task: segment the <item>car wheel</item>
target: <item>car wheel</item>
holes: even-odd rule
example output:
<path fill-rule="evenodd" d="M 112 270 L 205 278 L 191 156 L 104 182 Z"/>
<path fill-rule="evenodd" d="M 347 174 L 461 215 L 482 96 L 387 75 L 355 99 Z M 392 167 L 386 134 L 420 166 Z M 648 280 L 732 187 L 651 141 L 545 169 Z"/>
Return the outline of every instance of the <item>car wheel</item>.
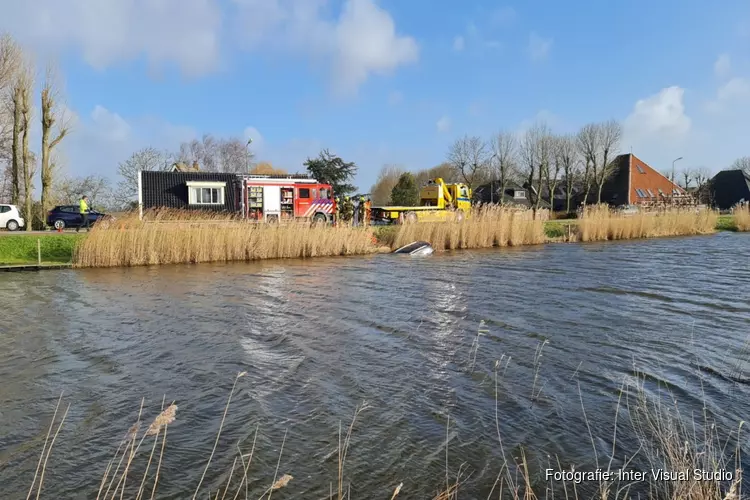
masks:
<path fill-rule="evenodd" d="M 64 221 L 60 219 L 56 220 L 55 220 L 53 224 L 54 228 L 58 230 L 63 230 L 65 227 L 66 226 Z"/>
<path fill-rule="evenodd" d="M 321 213 L 317 213 L 313 218 L 313 223 L 316 225 L 322 225 L 327 223 L 327 218 L 325 214 Z"/>
<path fill-rule="evenodd" d="M 6 225 L 7 230 L 12 231 L 16 231 L 19 229 L 19 225 L 17 221 L 13 220 L 9 220 Z"/>

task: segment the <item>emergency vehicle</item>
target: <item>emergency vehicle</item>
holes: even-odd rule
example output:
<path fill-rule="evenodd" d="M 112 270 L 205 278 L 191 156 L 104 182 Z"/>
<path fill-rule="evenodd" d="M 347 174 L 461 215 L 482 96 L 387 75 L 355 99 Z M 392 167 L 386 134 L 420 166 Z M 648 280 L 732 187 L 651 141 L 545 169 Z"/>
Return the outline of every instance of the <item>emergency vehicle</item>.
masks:
<path fill-rule="evenodd" d="M 331 185 L 320 183 L 316 180 L 303 175 L 242 175 L 240 181 L 240 194 L 239 198 L 240 208 L 243 218 L 264 222 L 294 221 L 306 220 L 325 223 L 333 221 L 336 207 Z"/>

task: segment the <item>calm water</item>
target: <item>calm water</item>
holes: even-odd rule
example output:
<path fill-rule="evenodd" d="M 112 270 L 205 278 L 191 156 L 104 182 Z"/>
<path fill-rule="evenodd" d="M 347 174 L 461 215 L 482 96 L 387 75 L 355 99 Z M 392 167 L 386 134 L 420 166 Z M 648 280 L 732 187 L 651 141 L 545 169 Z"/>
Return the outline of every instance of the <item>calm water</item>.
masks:
<path fill-rule="evenodd" d="M 295 477 L 277 498 L 324 498 L 335 481 L 339 422 L 346 428 L 358 403 L 369 403 L 356 422 L 345 469 L 355 498 L 389 498 L 396 484 L 404 482 L 401 498 L 426 498 L 445 483 L 446 456 L 453 477 L 461 465 L 468 476 L 464 487 L 465 498 L 485 498 L 498 474 L 500 451 L 496 432 L 495 361 L 512 357 L 498 383 L 498 421 L 506 454 L 518 454 L 520 444 L 533 464 L 556 455 L 590 471 L 594 456 L 580 407 L 583 401 L 600 458 L 609 454 L 618 388 L 636 369 L 645 375 L 649 389 L 667 381 L 685 414 L 705 406 L 731 427 L 750 416 L 746 339 L 750 330 L 750 234 L 724 234 L 708 237 L 467 252 L 413 259 L 390 255 L 286 262 L 8 274 L 0 275 L 0 480 L 3 499 L 24 498 L 60 391 L 71 408 L 49 461 L 45 482 L 48 498 L 94 498 L 105 465 L 137 415 L 142 396 L 146 421 L 160 410 L 163 397 L 178 404 L 177 421 L 170 427 L 160 481 L 161 498 L 190 498 L 209 455 L 235 374 L 243 370 L 206 483 L 214 492 L 230 468 L 238 445 L 249 453 L 256 427 L 260 430 L 250 473 L 255 499 L 270 485 L 286 431 L 280 471 Z M 633 453 L 636 443 L 623 432 L 617 454 Z M 535 350 L 546 339 L 542 357 L 535 362 Z M 485 331 L 472 348 L 482 321 Z"/>

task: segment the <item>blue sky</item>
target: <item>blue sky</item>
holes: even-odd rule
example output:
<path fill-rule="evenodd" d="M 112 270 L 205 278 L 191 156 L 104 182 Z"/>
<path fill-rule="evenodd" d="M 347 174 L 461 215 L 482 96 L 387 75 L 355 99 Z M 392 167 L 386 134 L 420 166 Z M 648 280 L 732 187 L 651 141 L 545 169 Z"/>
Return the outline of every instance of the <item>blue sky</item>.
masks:
<path fill-rule="evenodd" d="M 438 0 L 143 0 L 30 0 L 24 3 L 0 0 L 0 30 L 8 30 L 44 60 L 58 59 L 65 82 L 66 103 L 76 123 L 62 150 L 69 175 L 114 174 L 118 162 L 143 145 L 175 150 L 180 142 L 209 132 L 218 136 L 253 136 L 257 157 L 293 171 L 302 169 L 303 160 L 325 146 L 361 167 L 356 182 L 367 191 L 384 164 L 399 164 L 414 170 L 440 164 L 451 142 L 465 133 L 489 137 L 500 130 L 520 131 L 538 119 L 563 132 L 572 132 L 587 122 L 616 118 L 626 125 L 622 151 L 632 151 L 659 170 L 667 168 L 675 157 L 684 156 L 683 166 L 705 166 L 715 171 L 728 165 L 734 157 L 750 154 L 746 142 L 750 129 L 745 118 L 750 107 L 750 1 L 724 0 L 720 8 L 699 0 L 604 2 L 599 1 L 453 2 Z"/>

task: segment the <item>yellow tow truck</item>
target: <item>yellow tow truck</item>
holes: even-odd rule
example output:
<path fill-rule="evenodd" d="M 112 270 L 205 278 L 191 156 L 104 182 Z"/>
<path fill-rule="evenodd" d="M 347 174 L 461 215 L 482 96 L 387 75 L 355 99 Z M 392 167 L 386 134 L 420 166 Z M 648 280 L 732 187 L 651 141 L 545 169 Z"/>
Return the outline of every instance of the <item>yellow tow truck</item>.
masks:
<path fill-rule="evenodd" d="M 371 211 L 371 220 L 373 224 L 398 224 L 411 223 L 419 221 L 426 222 L 455 220 L 459 221 L 469 216 L 471 205 L 471 190 L 467 185 L 460 183 L 446 184 L 442 178 L 438 178 L 428 181 L 420 190 L 420 206 L 393 206 L 373 207 Z"/>

